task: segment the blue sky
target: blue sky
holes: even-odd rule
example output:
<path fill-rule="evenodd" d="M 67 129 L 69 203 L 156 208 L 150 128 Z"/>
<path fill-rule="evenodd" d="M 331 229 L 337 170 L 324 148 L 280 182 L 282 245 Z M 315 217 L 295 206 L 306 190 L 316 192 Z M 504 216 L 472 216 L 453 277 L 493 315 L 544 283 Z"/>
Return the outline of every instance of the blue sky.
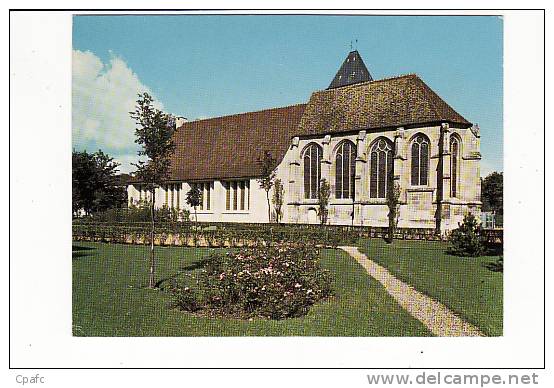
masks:
<path fill-rule="evenodd" d="M 351 41 L 357 39 L 355 44 L 374 79 L 415 72 L 458 112 L 481 127 L 482 175 L 502 168 L 503 23 L 499 17 L 473 17 L 323 16 L 165 16 L 74 16 L 73 24 L 73 148 L 92 151 L 101 148 L 121 162 L 123 172 L 132 169 L 129 164 L 136 159 L 136 146 L 133 142 L 133 124 L 127 115 L 139 90 L 148 90 L 154 95 L 164 110 L 191 119 L 210 117 L 306 102 L 313 91 L 326 88 L 349 51 Z"/>

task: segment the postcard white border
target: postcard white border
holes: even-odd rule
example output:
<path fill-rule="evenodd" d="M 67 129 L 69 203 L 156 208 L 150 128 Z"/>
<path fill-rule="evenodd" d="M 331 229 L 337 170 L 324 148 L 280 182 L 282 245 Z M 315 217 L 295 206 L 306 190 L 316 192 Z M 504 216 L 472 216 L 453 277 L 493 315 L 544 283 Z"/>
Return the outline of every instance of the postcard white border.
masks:
<path fill-rule="evenodd" d="M 505 336 L 496 338 L 332 338 L 291 337 L 269 338 L 80 338 L 71 336 L 71 174 L 71 25 L 73 12 L 11 13 L 10 79 L 10 153 L 11 331 L 11 367 L 304 367 L 365 368 L 402 367 L 411 368 L 444 367 L 539 367 L 543 365 L 544 302 L 543 261 L 544 125 L 543 96 L 544 74 L 543 13 L 511 11 L 398 11 L 399 14 L 502 14 L 504 19 L 504 136 L 505 200 Z M 478 60 L 468 53 L 467 61 Z"/>

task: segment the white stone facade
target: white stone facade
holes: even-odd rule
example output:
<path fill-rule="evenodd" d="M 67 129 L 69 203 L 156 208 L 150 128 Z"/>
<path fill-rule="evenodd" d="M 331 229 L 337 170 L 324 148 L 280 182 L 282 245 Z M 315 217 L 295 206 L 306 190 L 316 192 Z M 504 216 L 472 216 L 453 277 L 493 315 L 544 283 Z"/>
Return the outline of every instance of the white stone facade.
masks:
<path fill-rule="evenodd" d="M 332 186 L 329 212 L 329 224 L 388 226 L 388 209 L 385 198 L 370 198 L 370 169 L 369 150 L 375 140 L 384 137 L 394 144 L 394 180 L 401 189 L 398 227 L 415 228 L 434 228 L 438 226 L 444 231 L 456 228 L 468 211 L 478 215 L 480 207 L 479 137 L 470 129 L 461 129 L 449 128 L 446 124 L 442 126 L 412 128 L 408 129 L 401 128 L 384 132 L 370 132 L 362 131 L 349 135 L 341 134 L 313 139 L 296 139 L 279 167 L 278 177 L 287 183 L 284 222 L 303 223 L 319 222 L 313 216 L 317 209 L 317 200 L 304 198 L 303 187 L 302 152 L 308 144 L 315 142 L 323 148 L 321 174 Z M 355 199 L 335 199 L 335 175 L 334 154 L 338 145 L 345 140 L 352 141 L 357 147 L 357 156 L 355 164 Z M 428 185 L 415 186 L 411 185 L 411 142 L 417 134 L 424 134 L 430 142 Z M 442 135 L 445 144 L 450 144 L 449 136 L 457 136 L 461 145 L 458 158 L 459 164 L 457 171 L 458 180 L 456 197 L 452 197 L 451 185 L 451 157 L 449 147 L 444 147 L 442 155 L 439 151 L 439 140 Z M 442 182 L 441 216 L 437 216 L 437 192 L 441 187 Z M 442 166 L 438 163 L 442 158 Z"/>
<path fill-rule="evenodd" d="M 312 143 L 319 145 L 323 151 L 321 162 L 321 178 L 325 178 L 331 185 L 331 193 L 328 224 L 388 226 L 388 209 L 385 198 L 370 198 L 371 157 L 370 150 L 376 139 L 385 138 L 393 145 L 393 180 L 401 189 L 398 228 L 438 228 L 442 231 L 453 230 L 468 212 L 478 215 L 480 210 L 480 140 L 478 131 L 474 128 L 454 128 L 445 123 L 441 125 L 407 128 L 402 127 L 379 132 L 369 131 L 360 131 L 352 133 L 338 133 L 319 137 L 293 138 L 290 147 L 277 168 L 277 176 L 283 183 L 285 193 L 282 222 L 289 223 L 319 223 L 317 199 L 305 199 L 304 185 L 303 150 Z M 197 212 L 199 221 L 210 222 L 239 222 L 262 223 L 268 222 L 268 214 L 266 192 L 260 188 L 255 177 L 237 179 L 238 183 L 217 180 L 203 182 L 204 204 Z M 335 155 L 337 148 L 344 141 L 350 141 L 356 146 L 355 173 L 355 199 L 337 199 L 335 189 Z M 412 156 L 412 143 L 417 135 L 423 135 L 429 144 L 427 185 L 413 185 L 411 180 Z M 194 212 L 186 203 L 185 196 L 190 187 L 190 182 L 175 182 L 170 189 L 166 200 L 165 188 L 156 189 L 156 206 L 166 205 L 176 207 Z M 129 185 L 128 190 L 129 200 L 140 200 L 139 186 Z M 451 139 L 458 139 L 458 153 L 455 159 L 450 151 Z M 456 178 L 456 189 L 453 193 L 451 182 Z M 452 170 L 456 163 L 457 159 L 456 173 L 452 175 Z M 210 194 L 205 192 L 210 186 Z M 208 207 L 207 198 L 211 201 Z"/>
<path fill-rule="evenodd" d="M 186 194 L 191 188 L 191 184 L 198 184 L 202 186 L 203 198 L 203 203 L 201 207 L 197 207 L 196 212 L 199 222 L 232 222 L 255 223 L 268 223 L 268 217 L 266 193 L 258 184 L 255 178 L 241 178 L 234 180 L 208 180 L 200 182 L 173 182 L 171 188 L 161 187 L 156 189 L 155 207 L 159 208 L 164 206 L 188 210 L 193 220 L 195 216 L 195 210 L 186 203 Z M 143 191 L 142 196 L 139 191 L 141 186 L 136 184 L 132 184 L 127 187 L 129 201 L 138 202 L 141 198 L 149 200 L 149 194 Z M 170 201 L 173 195 L 173 203 Z M 210 194 L 207 192 L 209 186 Z M 166 191 L 168 198 L 166 202 Z"/>

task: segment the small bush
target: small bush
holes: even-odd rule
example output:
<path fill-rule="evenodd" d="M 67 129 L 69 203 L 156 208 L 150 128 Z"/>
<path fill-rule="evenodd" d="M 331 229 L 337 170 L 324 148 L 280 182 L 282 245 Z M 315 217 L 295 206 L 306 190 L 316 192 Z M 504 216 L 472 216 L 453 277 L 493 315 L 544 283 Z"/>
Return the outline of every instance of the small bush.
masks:
<path fill-rule="evenodd" d="M 449 237 L 449 241 L 450 245 L 449 249 L 449 253 L 458 256 L 465 256 L 476 257 L 482 255 L 485 250 L 485 239 L 481 232 L 481 225 L 471 213 L 465 216 L 463 221 L 458 228 L 452 231 Z"/>
<path fill-rule="evenodd" d="M 319 252 L 316 248 L 295 244 L 282 245 L 253 248 L 245 248 L 239 251 L 225 254 L 215 253 L 208 257 L 202 270 L 198 272 L 196 278 L 190 278 L 170 286 L 170 290 L 174 297 L 174 306 L 186 311 L 196 311 L 202 309 L 208 314 L 248 318 L 256 316 L 272 319 L 281 319 L 305 315 L 314 303 L 329 296 L 331 292 L 330 274 L 319 266 Z"/>

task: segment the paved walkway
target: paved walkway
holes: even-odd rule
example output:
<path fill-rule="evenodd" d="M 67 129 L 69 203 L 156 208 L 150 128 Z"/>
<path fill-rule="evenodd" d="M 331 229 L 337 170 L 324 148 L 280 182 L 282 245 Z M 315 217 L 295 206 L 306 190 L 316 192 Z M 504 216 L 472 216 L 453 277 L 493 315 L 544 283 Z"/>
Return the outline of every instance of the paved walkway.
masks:
<path fill-rule="evenodd" d="M 374 278 L 383 285 L 386 290 L 400 305 L 414 317 L 423 323 L 431 332 L 437 336 L 484 336 L 484 334 L 477 328 L 458 317 L 445 306 L 426 295 L 416 290 L 411 286 L 399 280 L 390 273 L 387 269 L 372 261 L 359 251 L 357 247 L 347 246 L 338 247 L 345 251 L 360 263 L 366 270 L 370 276 Z"/>

